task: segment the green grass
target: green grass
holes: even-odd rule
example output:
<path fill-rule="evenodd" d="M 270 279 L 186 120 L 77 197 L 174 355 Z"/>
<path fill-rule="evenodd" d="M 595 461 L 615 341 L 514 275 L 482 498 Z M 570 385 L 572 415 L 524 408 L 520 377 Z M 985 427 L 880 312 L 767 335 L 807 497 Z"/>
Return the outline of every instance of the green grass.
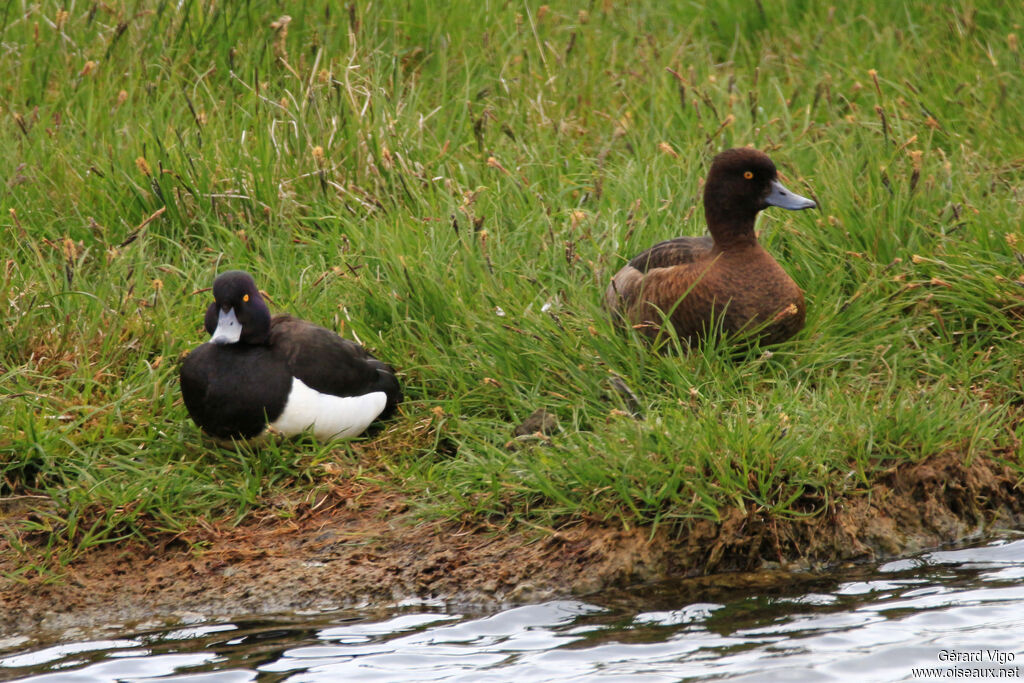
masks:
<path fill-rule="evenodd" d="M 1024 475 L 1021 330 L 1024 313 L 1024 82 L 1020 41 L 1024 12 L 1019 3 L 762 3 L 595 2 L 583 13 L 572 3 L 328 3 L 251 2 L 98 4 L 6 3 L 0 15 L 0 316 L 0 509 L 7 542 L 25 553 L 21 575 L 58 568 L 93 546 L 128 539 L 154 541 L 210 522 L 236 522 L 260 510 L 290 514 L 280 500 L 313 500 L 341 476 L 399 486 L 424 514 L 497 525 L 553 526 L 578 518 L 685 529 L 688 519 L 717 519 L 736 506 L 781 517 L 805 515 L 869 487 L 885 470 L 941 453 L 1000 459 Z M 176 382 L 180 355 L 203 341 L 201 322 L 214 274 L 232 267 L 251 271 L 277 311 L 289 311 L 358 339 L 401 371 L 408 400 L 372 445 L 280 442 L 235 453 L 207 446 L 185 413 Z M 820 201 L 818 212 L 767 211 L 760 221 L 763 242 L 808 294 L 808 325 L 795 339 L 766 351 L 711 344 L 689 354 L 655 349 L 612 325 L 600 305 L 605 283 L 625 260 L 659 239 L 704 232 L 699 183 L 718 150 L 745 143 L 770 152 L 793 189 Z M 538 407 L 557 415 L 561 428 L 545 442 L 509 446 L 513 428 Z M 617 377 L 636 393 L 641 419 L 610 382 Z"/>

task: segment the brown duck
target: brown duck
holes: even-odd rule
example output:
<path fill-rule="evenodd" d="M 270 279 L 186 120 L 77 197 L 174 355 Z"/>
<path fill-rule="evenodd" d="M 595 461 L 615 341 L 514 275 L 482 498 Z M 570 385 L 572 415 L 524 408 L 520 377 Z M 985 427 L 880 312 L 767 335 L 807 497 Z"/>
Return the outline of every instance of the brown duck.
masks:
<path fill-rule="evenodd" d="M 705 184 L 703 201 L 710 237 L 680 237 L 658 243 L 634 258 L 615 275 L 606 292 L 606 306 L 649 336 L 656 337 L 664 321 L 669 319 L 680 337 L 695 342 L 713 325 L 730 334 L 756 332 L 762 343 L 775 343 L 790 338 L 804 326 L 805 304 L 802 291 L 770 254 L 758 242 L 754 229 L 757 213 L 770 205 L 796 211 L 816 207 L 815 202 L 790 191 L 780 183 L 775 165 L 767 155 L 751 148 L 735 148 L 720 153 L 713 162 Z"/>

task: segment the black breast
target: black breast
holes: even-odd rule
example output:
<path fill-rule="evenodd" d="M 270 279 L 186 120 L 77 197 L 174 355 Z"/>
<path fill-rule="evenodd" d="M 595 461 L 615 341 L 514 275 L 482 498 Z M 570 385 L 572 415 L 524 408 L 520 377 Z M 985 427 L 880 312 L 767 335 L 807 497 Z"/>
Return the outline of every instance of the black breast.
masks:
<path fill-rule="evenodd" d="M 180 370 L 181 389 L 186 407 L 194 422 L 202 429 L 214 437 L 244 439 L 252 438 L 262 433 L 268 423 L 279 417 L 285 406 L 291 387 L 291 376 L 285 364 L 266 347 L 241 345 L 217 345 L 206 343 L 194 350 L 185 360 Z"/>

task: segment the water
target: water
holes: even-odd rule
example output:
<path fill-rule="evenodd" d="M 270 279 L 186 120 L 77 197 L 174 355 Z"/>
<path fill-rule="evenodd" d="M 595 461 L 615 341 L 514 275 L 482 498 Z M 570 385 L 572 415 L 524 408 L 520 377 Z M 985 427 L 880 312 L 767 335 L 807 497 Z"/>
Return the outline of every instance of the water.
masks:
<path fill-rule="evenodd" d="M 1024 678 L 1024 540 L 925 554 L 914 558 L 842 571 L 825 577 L 795 576 L 789 584 L 769 590 L 694 589 L 692 583 L 662 584 L 596 596 L 585 601 L 564 600 L 484 612 L 420 603 L 373 609 L 146 629 L 26 649 L 11 638 L 0 642 L 0 679 L 39 681 L 257 681 L 633 681 L 725 680 L 736 681 L 917 681 L 990 677 Z"/>

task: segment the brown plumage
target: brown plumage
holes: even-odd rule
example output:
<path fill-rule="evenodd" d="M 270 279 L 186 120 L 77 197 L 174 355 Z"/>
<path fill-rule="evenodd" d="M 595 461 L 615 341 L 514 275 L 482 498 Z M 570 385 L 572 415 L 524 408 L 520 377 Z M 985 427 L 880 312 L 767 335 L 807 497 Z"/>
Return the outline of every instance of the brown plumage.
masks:
<path fill-rule="evenodd" d="M 666 315 L 680 337 L 695 342 L 713 326 L 731 334 L 757 331 L 762 343 L 775 343 L 790 338 L 804 326 L 805 306 L 803 293 L 776 260 L 759 245 L 754 229 L 757 213 L 769 205 L 795 210 L 815 207 L 814 201 L 788 191 L 779 181 L 776 169 L 769 157 L 755 149 L 735 148 L 723 152 L 714 158 L 704 189 L 704 206 L 710 237 L 681 237 L 659 243 L 632 259 L 613 278 L 605 294 L 608 308 L 651 337 L 658 335 Z"/>

